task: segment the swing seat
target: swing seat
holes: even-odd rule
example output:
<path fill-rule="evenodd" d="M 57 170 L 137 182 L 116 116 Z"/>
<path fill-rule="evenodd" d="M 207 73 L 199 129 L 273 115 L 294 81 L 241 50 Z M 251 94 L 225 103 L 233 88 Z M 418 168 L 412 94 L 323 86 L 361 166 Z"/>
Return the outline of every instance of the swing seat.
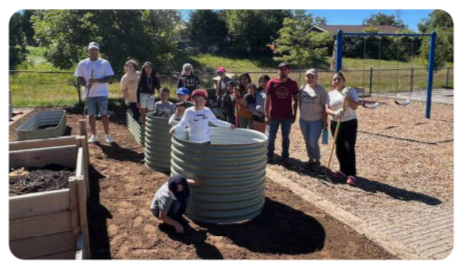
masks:
<path fill-rule="evenodd" d="M 406 100 L 402 102 L 401 102 L 397 100 L 395 100 L 395 104 L 398 105 L 402 106 L 404 107 L 409 105 L 410 103 L 410 99 L 408 99 Z"/>

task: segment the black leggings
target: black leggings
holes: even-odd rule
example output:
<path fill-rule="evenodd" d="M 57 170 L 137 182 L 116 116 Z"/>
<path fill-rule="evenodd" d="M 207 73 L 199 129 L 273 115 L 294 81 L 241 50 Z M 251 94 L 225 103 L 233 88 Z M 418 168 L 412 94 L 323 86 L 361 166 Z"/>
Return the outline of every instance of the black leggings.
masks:
<path fill-rule="evenodd" d="M 140 113 L 140 112 L 137 106 L 137 103 L 130 103 L 130 105 L 129 106 L 133 114 L 133 118 L 138 122 L 139 121 Z"/>
<path fill-rule="evenodd" d="M 353 119 L 345 122 L 341 122 L 339 132 L 337 137 L 336 146 L 336 155 L 338 159 L 340 166 L 340 171 L 349 176 L 356 176 L 356 160 L 355 147 L 357 135 L 357 131 L 358 125 L 357 119 Z M 331 120 L 331 131 L 333 136 L 335 135 L 336 125 L 337 127 L 337 122 Z"/>

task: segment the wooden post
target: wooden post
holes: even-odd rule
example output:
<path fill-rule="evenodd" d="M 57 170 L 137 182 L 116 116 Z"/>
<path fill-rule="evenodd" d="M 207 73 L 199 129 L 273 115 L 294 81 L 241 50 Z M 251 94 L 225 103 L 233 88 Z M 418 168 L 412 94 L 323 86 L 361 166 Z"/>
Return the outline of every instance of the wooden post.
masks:
<path fill-rule="evenodd" d="M 71 220 L 72 226 L 72 231 L 76 242 L 78 235 L 79 231 L 79 223 L 78 218 L 79 220 L 78 213 L 78 199 L 76 182 L 76 178 L 72 176 L 72 177 L 69 178 L 69 182 L 68 183 L 70 195 L 69 197 L 70 203 Z"/>
<path fill-rule="evenodd" d="M 86 259 L 90 259 L 90 248 L 89 235 L 87 223 L 86 193 L 84 192 L 86 191 L 85 182 L 84 178 L 81 176 L 77 176 L 76 178 L 76 182 L 78 199 L 79 219 L 79 223 L 81 230 L 83 234 L 84 241 L 84 254 Z"/>
<path fill-rule="evenodd" d="M 80 136 L 86 136 L 87 138 L 87 126 L 86 119 L 80 119 L 79 122 L 79 132 Z"/>

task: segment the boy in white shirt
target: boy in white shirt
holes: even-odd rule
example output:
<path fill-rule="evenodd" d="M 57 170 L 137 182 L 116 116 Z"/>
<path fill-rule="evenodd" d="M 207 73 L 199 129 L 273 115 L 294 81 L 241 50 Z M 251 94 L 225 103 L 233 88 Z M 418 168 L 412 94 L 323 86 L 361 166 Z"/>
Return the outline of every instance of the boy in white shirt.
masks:
<path fill-rule="evenodd" d="M 192 99 L 194 103 L 194 107 L 191 107 L 186 110 L 180 122 L 176 125 L 171 128 L 170 133 L 172 135 L 174 135 L 176 130 L 181 131 L 185 130 L 187 125 L 189 128 L 189 141 L 199 143 L 203 143 L 210 144 L 210 139 L 209 122 L 218 127 L 224 127 L 233 129 L 236 127 L 229 123 L 224 121 L 218 120 L 210 109 L 205 106 L 207 99 L 208 95 L 206 91 L 201 89 L 199 89 L 192 92 Z"/>

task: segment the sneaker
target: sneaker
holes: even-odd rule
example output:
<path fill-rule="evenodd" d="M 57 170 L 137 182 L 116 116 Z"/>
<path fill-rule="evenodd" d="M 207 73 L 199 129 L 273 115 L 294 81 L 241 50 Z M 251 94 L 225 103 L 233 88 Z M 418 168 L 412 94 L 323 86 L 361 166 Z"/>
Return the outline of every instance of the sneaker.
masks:
<path fill-rule="evenodd" d="M 356 185 L 356 181 L 355 177 L 351 176 L 348 176 L 346 183 L 351 186 L 352 186 Z"/>
<path fill-rule="evenodd" d="M 316 172 L 319 172 L 321 168 L 321 164 L 320 161 L 315 161 L 312 166 L 312 170 Z"/>
<path fill-rule="evenodd" d="M 345 178 L 346 176 L 343 172 L 339 171 L 334 172 L 332 175 L 334 178 Z"/>
<path fill-rule="evenodd" d="M 105 139 L 106 142 L 110 144 L 113 143 L 113 138 L 110 136 L 112 135 L 106 134 Z"/>
<path fill-rule="evenodd" d="M 94 134 L 89 138 L 88 143 L 94 143 L 98 142 L 98 136 L 95 134 Z"/>

